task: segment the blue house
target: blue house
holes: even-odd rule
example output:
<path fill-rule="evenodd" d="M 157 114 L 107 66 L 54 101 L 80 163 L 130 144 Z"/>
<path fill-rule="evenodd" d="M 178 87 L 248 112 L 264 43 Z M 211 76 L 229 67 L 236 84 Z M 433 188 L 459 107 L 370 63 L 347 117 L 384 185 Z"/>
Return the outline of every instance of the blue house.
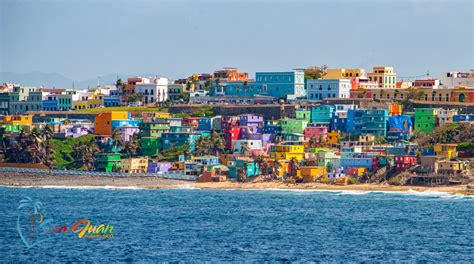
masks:
<path fill-rule="evenodd" d="M 224 93 L 229 96 L 244 96 L 265 95 L 272 96 L 278 98 L 290 99 L 298 97 L 305 97 L 306 93 L 304 87 L 304 71 L 300 70 L 294 70 L 296 71 L 284 72 L 256 72 L 256 80 L 253 82 L 226 82 L 219 85 L 221 87 L 217 87 L 213 82 L 214 90 L 213 94 L 219 94 Z"/>
<path fill-rule="evenodd" d="M 110 92 L 108 96 L 104 96 L 103 99 L 103 105 L 106 107 L 120 106 L 121 105 L 121 101 L 120 92 L 117 90 L 110 90 Z"/>
<path fill-rule="evenodd" d="M 202 134 L 199 132 L 165 132 L 167 133 L 162 133 L 162 138 L 161 136 L 163 150 L 169 149 L 170 148 L 174 146 L 181 146 L 187 144 L 188 144 L 190 148 L 190 152 L 193 152 L 195 148 L 195 142 Z"/>
<path fill-rule="evenodd" d="M 197 129 L 200 131 L 210 131 L 212 128 L 212 122 L 211 118 L 205 117 L 200 117 L 198 120 L 198 125 Z"/>
<path fill-rule="evenodd" d="M 311 123 L 316 123 L 322 125 L 329 125 L 332 123 L 335 110 L 334 106 L 326 105 L 318 105 L 320 106 L 315 106 L 311 107 Z"/>

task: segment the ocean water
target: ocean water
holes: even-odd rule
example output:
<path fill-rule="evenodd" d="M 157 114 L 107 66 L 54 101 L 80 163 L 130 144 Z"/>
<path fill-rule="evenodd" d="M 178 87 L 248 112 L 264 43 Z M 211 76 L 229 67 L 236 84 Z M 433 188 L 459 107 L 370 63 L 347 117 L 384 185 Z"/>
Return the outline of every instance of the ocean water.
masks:
<path fill-rule="evenodd" d="M 2 215 L 0 219 L 0 262 L 56 262 L 60 261 L 79 262 L 152 262 L 156 261 L 215 262 L 275 262 L 284 261 L 307 262 L 441 262 L 474 263 L 474 199 L 470 197 L 433 192 L 424 193 L 412 192 L 404 193 L 317 191 L 163 189 L 157 190 L 103 188 L 105 189 L 21 188 L 0 187 L 0 203 Z M 42 203 L 41 211 L 45 219 L 50 219 L 57 225 L 72 226 L 78 219 L 87 218 L 95 225 L 108 224 L 113 226 L 113 238 L 78 238 L 77 233 L 53 234 L 44 232 L 34 238 L 29 235 L 28 221 L 23 222 L 25 208 L 18 209 L 19 201 L 25 197 Z M 27 249 L 20 237 L 18 229 L 32 242 L 50 238 Z"/>

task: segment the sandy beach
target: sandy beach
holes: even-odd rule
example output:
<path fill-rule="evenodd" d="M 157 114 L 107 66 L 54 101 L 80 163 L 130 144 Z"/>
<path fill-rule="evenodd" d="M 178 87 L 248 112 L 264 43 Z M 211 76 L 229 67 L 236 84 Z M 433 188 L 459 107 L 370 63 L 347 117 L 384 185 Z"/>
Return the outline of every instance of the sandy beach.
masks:
<path fill-rule="evenodd" d="M 275 181 L 269 182 L 255 182 L 241 183 L 228 181 L 226 182 L 194 182 L 164 179 L 148 177 L 122 177 L 118 178 L 89 176 L 67 175 L 39 175 L 28 173 L 2 173 L 0 176 L 0 185 L 14 187 L 99 187 L 122 188 L 146 188 L 150 189 L 169 188 L 188 188 L 211 189 L 241 189 L 245 190 L 258 189 L 275 189 L 318 190 L 330 190 L 375 191 L 393 191 L 397 192 L 410 191 L 416 191 L 420 192 L 429 191 L 435 191 L 459 194 L 474 195 L 474 191 L 467 189 L 465 185 L 431 187 L 421 186 L 395 186 L 383 184 L 366 184 L 344 185 L 334 185 L 315 183 L 311 183 L 289 184 Z"/>

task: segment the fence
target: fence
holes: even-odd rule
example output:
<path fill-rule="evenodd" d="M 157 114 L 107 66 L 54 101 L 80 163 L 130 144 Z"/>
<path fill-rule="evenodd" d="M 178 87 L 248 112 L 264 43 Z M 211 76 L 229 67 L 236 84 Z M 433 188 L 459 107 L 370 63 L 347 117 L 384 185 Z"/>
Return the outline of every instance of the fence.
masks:
<path fill-rule="evenodd" d="M 196 176 L 188 175 L 184 175 L 182 171 L 177 171 L 162 173 L 137 173 L 129 174 L 131 173 L 111 172 L 82 171 L 74 170 L 47 170 L 41 169 L 23 168 L 19 168 L 3 167 L 5 168 L 0 168 L 0 172 L 32 173 L 38 174 L 59 175 L 81 175 L 90 176 L 113 177 L 152 177 L 157 178 L 179 180 L 194 181 L 198 178 Z"/>

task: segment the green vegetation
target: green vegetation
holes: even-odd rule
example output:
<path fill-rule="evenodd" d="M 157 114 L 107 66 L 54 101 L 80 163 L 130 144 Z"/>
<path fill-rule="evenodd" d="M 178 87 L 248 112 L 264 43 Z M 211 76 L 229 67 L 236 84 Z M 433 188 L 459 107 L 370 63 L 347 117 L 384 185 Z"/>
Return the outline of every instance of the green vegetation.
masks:
<path fill-rule="evenodd" d="M 30 128 L 25 126 L 14 139 L 14 140 L 8 147 L 6 154 L 7 159 L 9 162 L 22 163 L 44 164 L 50 168 L 52 168 L 55 162 L 54 156 L 55 154 L 55 149 L 52 143 L 53 131 L 50 125 L 46 125 L 41 132 L 37 127 L 30 130 Z"/>
<path fill-rule="evenodd" d="M 58 139 L 52 139 L 52 145 L 54 146 L 55 152 L 54 156 L 56 161 L 54 168 L 59 169 L 70 169 L 79 168 L 78 164 L 75 160 L 74 155 L 73 157 L 74 146 L 88 145 L 92 141 L 95 143 L 94 135 L 85 135 L 78 138 L 67 138 L 62 140 Z"/>
<path fill-rule="evenodd" d="M 327 64 L 322 66 L 314 66 L 304 70 L 305 75 L 305 79 L 319 79 L 327 74 L 326 73 L 326 72 L 328 68 Z"/>
<path fill-rule="evenodd" d="M 181 155 L 185 155 L 185 156 L 189 155 L 190 151 L 189 150 L 189 145 L 183 145 L 181 146 L 174 146 L 163 151 L 162 151 L 156 155 L 157 160 L 162 161 L 175 161 L 179 160 L 179 156 Z"/>
<path fill-rule="evenodd" d="M 207 137 L 201 137 L 195 141 L 195 149 L 194 153 L 196 156 L 213 155 L 218 156 L 223 153 L 225 153 L 225 142 L 221 134 L 217 133 L 216 131 L 212 131 L 211 136 Z"/>
<path fill-rule="evenodd" d="M 203 108 L 199 108 L 192 110 L 194 111 L 190 113 L 184 112 L 178 113 L 173 116 L 180 118 L 191 117 L 210 117 L 214 116 L 214 112 L 212 107 L 201 107 Z"/>
<path fill-rule="evenodd" d="M 452 123 L 447 125 L 436 128 L 431 134 L 424 133 L 416 131 L 413 133 L 411 139 L 422 147 L 431 147 L 438 143 L 456 143 L 468 147 L 468 143 L 474 142 L 474 125 L 466 123 Z"/>
<path fill-rule="evenodd" d="M 91 113 L 97 114 L 100 113 L 114 111 L 127 111 L 133 113 L 138 113 L 143 111 L 148 112 L 167 112 L 168 109 L 166 108 L 144 107 L 146 106 L 118 106 L 116 107 L 92 108 L 79 110 L 75 110 L 72 112 Z"/>

